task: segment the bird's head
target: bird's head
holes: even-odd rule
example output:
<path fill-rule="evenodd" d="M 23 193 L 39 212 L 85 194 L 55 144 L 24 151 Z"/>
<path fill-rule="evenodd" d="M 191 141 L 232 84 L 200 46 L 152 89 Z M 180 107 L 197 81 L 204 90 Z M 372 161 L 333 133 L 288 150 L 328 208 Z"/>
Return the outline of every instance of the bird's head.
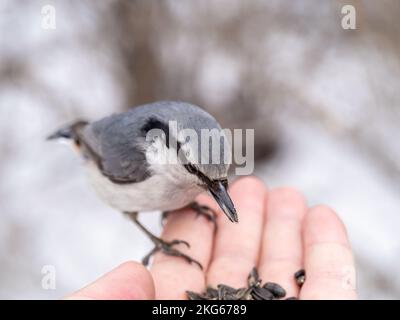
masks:
<path fill-rule="evenodd" d="M 200 137 L 200 139 L 187 139 L 179 142 L 180 163 L 195 182 L 199 186 L 211 194 L 230 221 L 234 222 L 238 222 L 238 216 L 233 203 L 228 193 L 228 171 L 230 164 L 230 144 L 223 130 L 214 129 L 206 135 Z"/>
<path fill-rule="evenodd" d="M 184 103 L 171 102 L 158 109 L 158 118 L 150 117 L 144 126 L 144 130 L 147 134 L 146 140 L 151 142 L 147 148 L 147 161 L 151 162 L 153 170 L 166 173 L 179 183 L 183 181 L 184 186 L 196 185 L 205 190 L 209 191 L 231 222 L 238 222 L 238 217 L 233 203 L 228 193 L 228 171 L 231 161 L 231 145 L 226 131 L 222 129 L 216 120 L 209 114 L 196 106 Z M 168 169 L 164 166 L 158 166 L 159 163 L 168 163 Z"/>

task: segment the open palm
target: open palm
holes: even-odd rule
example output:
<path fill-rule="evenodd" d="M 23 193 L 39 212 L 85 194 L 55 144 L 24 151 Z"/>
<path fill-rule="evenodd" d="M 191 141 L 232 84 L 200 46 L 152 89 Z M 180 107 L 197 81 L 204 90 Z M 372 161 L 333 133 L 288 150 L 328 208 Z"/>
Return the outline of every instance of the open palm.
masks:
<path fill-rule="evenodd" d="M 162 237 L 166 240 L 181 239 L 190 242 L 190 248 L 180 245 L 179 249 L 200 262 L 204 267 L 204 272 L 196 265 L 188 263 L 180 258 L 156 254 L 150 271 L 138 263 L 130 262 L 124 263 L 95 282 L 72 295 L 68 298 L 119 299 L 186 299 L 186 290 L 201 292 L 208 286 L 216 286 L 221 283 L 234 287 L 246 287 L 249 271 L 256 265 L 263 282 L 276 282 L 286 289 L 286 297 L 297 297 L 301 299 L 356 299 L 354 261 L 344 226 L 335 213 L 327 207 L 323 206 L 308 208 L 302 194 L 290 188 L 282 188 L 269 191 L 260 180 L 252 177 L 246 177 L 235 182 L 229 190 L 239 216 L 239 224 L 232 224 L 219 209 L 217 204 L 206 195 L 202 195 L 197 199 L 199 203 L 207 205 L 217 212 L 217 230 L 215 234 L 213 224 L 189 209 L 183 209 L 168 215 Z M 296 271 L 303 268 L 306 270 L 307 280 L 300 290 L 293 276 Z"/>

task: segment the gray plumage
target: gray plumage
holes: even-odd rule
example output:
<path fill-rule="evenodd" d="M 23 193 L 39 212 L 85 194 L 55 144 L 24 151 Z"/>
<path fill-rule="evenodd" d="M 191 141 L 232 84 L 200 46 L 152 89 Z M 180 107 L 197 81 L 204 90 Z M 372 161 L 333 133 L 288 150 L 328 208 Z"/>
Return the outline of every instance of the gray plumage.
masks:
<path fill-rule="evenodd" d="M 151 255 L 160 250 L 169 255 L 180 257 L 203 268 L 198 261 L 172 247 L 177 244 L 187 242 L 179 240 L 167 242 L 153 235 L 138 221 L 137 212 L 159 210 L 164 212 L 181 208 L 189 205 L 200 214 L 215 222 L 215 215 L 209 214 L 207 208 L 193 202 L 198 194 L 208 190 L 229 219 L 234 222 L 238 222 L 237 213 L 227 191 L 227 175 L 229 164 L 229 141 L 216 120 L 201 108 L 188 103 L 173 102 L 158 102 L 137 107 L 124 113 L 113 115 L 92 123 L 80 121 L 62 128 L 50 136 L 49 139 L 64 138 L 71 140 L 85 159 L 85 165 L 92 184 L 100 197 L 109 205 L 124 213 L 149 236 L 156 246 L 143 260 L 146 266 Z M 204 137 L 202 129 L 208 129 Z M 176 130 L 170 130 L 175 124 Z"/>
<path fill-rule="evenodd" d="M 92 123 L 81 121 L 60 130 L 50 137 L 68 137 L 74 140 L 80 151 L 87 160 L 86 165 L 92 183 L 97 192 L 103 200 L 116 209 L 123 211 L 171 210 L 180 208 L 192 202 L 197 195 L 219 181 L 226 181 L 229 163 L 224 163 L 224 154 L 230 148 L 224 148 L 229 142 L 222 133 L 222 148 L 212 148 L 212 138 L 221 138 L 221 127 L 213 117 L 197 106 L 182 102 L 166 101 L 142 105 L 120 114 L 115 114 Z M 211 139 L 207 142 L 205 151 L 201 149 L 201 142 L 197 143 L 192 139 L 182 139 L 182 137 L 169 137 L 168 121 L 175 121 L 178 133 L 185 129 L 192 129 L 200 139 L 202 129 L 209 129 L 211 133 Z M 174 146 L 167 145 L 171 138 L 177 140 L 177 148 L 182 149 L 190 165 L 188 168 L 181 163 L 171 164 L 158 163 L 154 159 L 164 159 Z M 167 148 L 152 150 L 159 143 L 152 140 L 146 140 L 147 133 L 153 129 L 160 129 L 166 134 L 161 146 L 165 144 Z M 211 161 L 214 154 L 220 155 L 220 163 L 203 163 L 199 161 L 207 155 Z M 193 159 L 199 160 L 193 163 Z"/>
<path fill-rule="evenodd" d="M 201 129 L 221 129 L 217 121 L 210 115 L 200 108 L 188 103 L 181 102 L 163 101 L 139 106 L 127 112 L 110 116 L 85 126 L 80 132 L 80 139 L 91 148 L 100 159 L 98 164 L 103 173 L 113 182 L 126 183 L 140 182 L 151 176 L 150 166 L 146 162 L 145 150 L 149 143 L 144 140 L 148 130 L 156 128 L 168 131 L 168 121 L 177 121 L 177 130 L 188 129 L 194 129 L 200 138 Z M 209 166 L 198 163 L 200 167 L 209 171 L 214 177 L 226 172 L 226 164 Z M 90 151 L 86 156 L 93 157 Z M 224 155 L 222 147 L 221 160 Z M 200 155 L 200 150 L 195 151 Z"/>

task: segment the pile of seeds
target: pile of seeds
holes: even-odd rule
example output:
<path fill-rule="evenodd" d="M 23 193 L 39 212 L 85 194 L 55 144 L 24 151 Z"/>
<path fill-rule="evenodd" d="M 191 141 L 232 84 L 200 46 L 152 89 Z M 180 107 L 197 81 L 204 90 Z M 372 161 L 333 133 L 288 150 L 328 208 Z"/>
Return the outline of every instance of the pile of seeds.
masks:
<path fill-rule="evenodd" d="M 253 268 L 248 277 L 248 284 L 247 288 L 241 288 L 237 289 L 220 283 L 216 288 L 208 287 L 204 293 L 196 293 L 188 290 L 187 293 L 189 300 L 268 300 L 281 299 L 286 296 L 286 291 L 278 284 L 270 282 L 267 282 L 262 285 L 262 281 L 259 277 L 257 269 Z M 302 268 L 294 274 L 295 281 L 300 288 L 305 283 L 305 272 Z M 285 300 L 296 300 L 296 297 L 290 297 Z"/>

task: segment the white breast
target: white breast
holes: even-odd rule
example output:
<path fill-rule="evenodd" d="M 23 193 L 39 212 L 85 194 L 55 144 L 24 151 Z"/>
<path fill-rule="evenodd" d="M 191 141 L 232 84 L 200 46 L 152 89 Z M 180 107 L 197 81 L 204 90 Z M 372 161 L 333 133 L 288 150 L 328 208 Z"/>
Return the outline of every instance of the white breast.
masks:
<path fill-rule="evenodd" d="M 88 174 L 94 188 L 102 200 L 112 207 L 120 211 L 132 212 L 149 211 L 158 210 L 165 211 L 177 209 L 184 207 L 194 200 L 204 189 L 200 188 L 197 183 L 197 178 L 187 172 L 185 168 L 180 164 L 168 164 L 161 161 L 154 161 L 155 157 L 159 159 L 161 151 L 161 157 L 172 156 L 163 153 L 167 150 L 158 148 L 155 155 L 155 149 L 150 149 L 146 155 L 148 160 L 151 165 L 150 169 L 153 174 L 151 177 L 141 182 L 129 184 L 116 184 L 112 182 L 106 177 L 101 174 L 96 165 L 92 162 L 87 163 Z"/>
<path fill-rule="evenodd" d="M 91 164 L 88 167 L 89 178 L 95 190 L 102 200 L 112 207 L 120 211 L 124 211 L 128 212 L 133 211 L 148 211 L 157 210 L 166 211 L 181 208 L 193 201 L 195 197 L 203 191 L 201 188 L 195 185 L 179 185 L 170 180 L 166 176 L 154 175 L 142 182 L 130 184 L 116 184 L 112 182 L 107 178 L 102 175 L 95 165 Z"/>

